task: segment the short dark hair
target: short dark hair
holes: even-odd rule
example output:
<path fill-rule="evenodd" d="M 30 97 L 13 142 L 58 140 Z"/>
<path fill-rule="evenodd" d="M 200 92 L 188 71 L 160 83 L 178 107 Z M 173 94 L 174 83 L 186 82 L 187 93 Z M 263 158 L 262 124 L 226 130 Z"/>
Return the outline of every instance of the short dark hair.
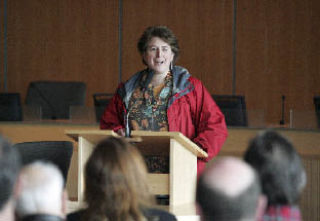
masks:
<path fill-rule="evenodd" d="M 168 44 L 169 44 L 174 54 L 173 62 L 174 64 L 179 55 L 179 48 L 178 41 L 175 35 L 174 34 L 168 27 L 164 26 L 151 26 L 147 28 L 146 28 L 139 40 L 137 45 L 138 51 L 139 51 L 141 55 L 146 51 L 148 44 L 153 37 L 158 37 L 160 38 Z M 142 62 L 145 64 L 145 61 Z"/>
<path fill-rule="evenodd" d="M 253 179 L 251 184 L 241 193 L 239 195 L 234 197 L 226 195 L 226 194 L 219 190 L 211 187 L 204 181 L 204 176 L 200 176 L 197 186 L 196 195 L 196 200 L 201 207 L 203 213 L 203 217 L 205 221 L 233 221 L 253 217 L 256 211 L 258 203 L 258 199 L 261 192 L 259 180 L 256 174 Z"/>
<path fill-rule="evenodd" d="M 304 168 L 301 161 L 300 157 L 289 140 L 273 130 L 267 130 L 252 139 L 244 156 L 244 160 L 256 169 L 261 181 L 263 193 L 267 196 L 269 205 L 274 205 L 278 204 L 283 205 L 293 205 L 298 202 L 300 194 L 306 183 L 306 177 Z"/>
<path fill-rule="evenodd" d="M 8 201 L 12 195 L 16 180 L 19 172 L 20 166 L 20 159 L 18 154 L 12 146 L 11 143 L 0 135 L 0 210 L 2 210 L 4 206 Z"/>

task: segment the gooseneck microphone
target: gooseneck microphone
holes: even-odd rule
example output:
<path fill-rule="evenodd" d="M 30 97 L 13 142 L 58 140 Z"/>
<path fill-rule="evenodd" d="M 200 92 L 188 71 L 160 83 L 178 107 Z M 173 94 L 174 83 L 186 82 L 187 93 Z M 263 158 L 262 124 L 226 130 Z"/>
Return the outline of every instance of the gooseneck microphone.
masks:
<path fill-rule="evenodd" d="M 285 123 L 284 115 L 285 113 L 284 114 L 285 110 L 285 97 L 286 96 L 282 95 L 282 100 L 281 105 L 282 103 L 281 112 L 281 119 L 279 123 L 281 124 L 279 125 L 284 125 Z"/>
<path fill-rule="evenodd" d="M 127 110 L 124 114 L 124 119 L 125 117 L 124 121 L 125 125 L 125 137 L 131 137 L 131 130 L 129 120 L 129 111 Z"/>

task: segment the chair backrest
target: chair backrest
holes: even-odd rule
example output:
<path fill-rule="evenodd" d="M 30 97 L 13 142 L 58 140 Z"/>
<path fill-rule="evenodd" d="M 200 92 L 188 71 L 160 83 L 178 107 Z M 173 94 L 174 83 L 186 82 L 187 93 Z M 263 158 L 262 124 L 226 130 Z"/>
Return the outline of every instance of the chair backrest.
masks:
<path fill-rule="evenodd" d="M 94 107 L 95 107 L 96 121 L 99 122 L 106 107 L 109 103 L 111 99 L 113 96 L 113 94 L 107 93 L 95 93 L 94 95 L 93 93 Z"/>
<path fill-rule="evenodd" d="M 68 173 L 70 165 L 72 155 L 73 151 L 73 143 L 69 141 L 38 141 L 34 142 L 29 142 L 17 143 L 12 146 L 20 153 L 22 164 L 23 166 L 38 160 L 47 161 L 52 163 L 56 165 L 61 171 L 63 175 L 65 183 L 66 183 Z"/>
<path fill-rule="evenodd" d="M 212 95 L 212 96 L 216 103 L 218 105 L 222 112 L 225 116 L 227 126 L 248 126 L 247 117 L 246 105 L 244 96 L 236 95 Z"/>
<path fill-rule="evenodd" d="M 36 81 L 34 82 L 30 82 L 27 93 L 26 100 L 26 104 L 32 106 L 40 106 L 42 114 L 41 119 L 70 119 L 70 106 L 82 106 L 85 104 L 86 90 L 86 84 L 82 82 L 71 82 L 49 81 Z"/>
<path fill-rule="evenodd" d="M 317 123 L 319 129 L 320 127 L 320 96 L 314 96 L 314 100 L 315 110 L 317 118 Z"/>
<path fill-rule="evenodd" d="M 22 116 L 22 111 L 20 95 L 19 93 L 0 93 L 0 121 L 22 121 L 23 117 Z"/>

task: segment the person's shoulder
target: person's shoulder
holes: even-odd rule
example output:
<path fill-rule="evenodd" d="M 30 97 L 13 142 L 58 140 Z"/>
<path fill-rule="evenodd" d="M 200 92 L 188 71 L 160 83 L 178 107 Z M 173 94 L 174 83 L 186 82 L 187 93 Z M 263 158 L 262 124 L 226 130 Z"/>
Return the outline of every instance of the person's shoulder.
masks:
<path fill-rule="evenodd" d="M 201 84 L 202 85 L 203 84 L 201 80 L 195 77 L 191 76 L 189 77 L 189 81 L 195 84 Z"/>
<path fill-rule="evenodd" d="M 180 66 L 176 66 L 178 65 L 174 66 L 172 70 L 174 76 L 175 74 L 176 78 L 184 78 L 186 79 L 191 77 L 191 75 L 188 69 L 184 67 Z"/>
<path fill-rule="evenodd" d="M 191 74 L 187 68 L 180 66 L 174 66 L 174 73 L 179 74 L 177 75 L 182 75 L 186 77 L 187 77 L 188 81 L 193 82 L 191 83 L 195 83 L 199 84 L 198 83 L 202 84 L 202 82 L 197 78 L 191 75 Z"/>
<path fill-rule="evenodd" d="M 203 82 L 199 79 L 195 77 L 191 76 L 190 76 L 188 80 L 189 80 L 189 81 L 195 88 L 202 89 L 204 86 Z"/>
<path fill-rule="evenodd" d="M 173 71 L 176 73 L 181 74 L 186 73 L 190 74 L 187 68 L 180 66 L 176 65 L 174 66 L 173 67 Z"/>
<path fill-rule="evenodd" d="M 156 208 L 146 208 L 148 209 L 144 209 L 144 215 L 151 220 L 153 220 L 152 218 L 158 218 L 154 220 L 164 221 L 175 221 L 177 220 L 175 216 L 167 211 Z"/>

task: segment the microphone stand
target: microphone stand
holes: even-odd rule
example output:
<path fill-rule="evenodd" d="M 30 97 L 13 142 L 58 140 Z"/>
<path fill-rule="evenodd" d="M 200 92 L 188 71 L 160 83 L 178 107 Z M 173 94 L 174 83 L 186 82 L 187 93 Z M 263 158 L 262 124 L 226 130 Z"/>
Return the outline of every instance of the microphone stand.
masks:
<path fill-rule="evenodd" d="M 282 116 L 281 119 L 279 123 L 281 124 L 279 125 L 284 125 L 285 123 L 284 115 L 285 107 L 284 108 L 285 102 L 285 97 L 286 96 L 282 95 L 282 110 L 281 108 L 282 112 Z"/>

